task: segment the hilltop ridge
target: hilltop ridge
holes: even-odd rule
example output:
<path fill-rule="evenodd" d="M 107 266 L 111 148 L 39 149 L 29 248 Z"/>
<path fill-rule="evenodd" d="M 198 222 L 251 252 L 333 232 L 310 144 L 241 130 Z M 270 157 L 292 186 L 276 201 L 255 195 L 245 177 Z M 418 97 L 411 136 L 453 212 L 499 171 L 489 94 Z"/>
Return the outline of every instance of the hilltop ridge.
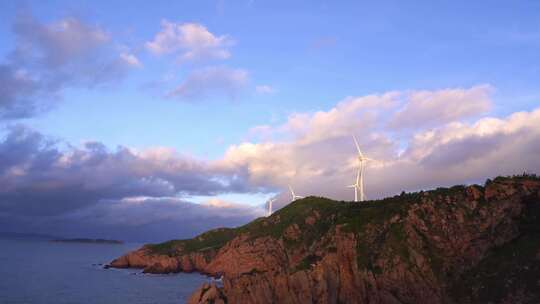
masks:
<path fill-rule="evenodd" d="M 512 177 L 500 177 L 487 181 L 485 185 L 458 186 L 398 195 L 381 200 L 360 203 L 340 202 L 318 197 L 308 197 L 294 202 L 265 218 L 259 218 L 241 227 L 210 230 L 192 239 L 146 245 L 111 262 L 112 267 L 127 267 L 142 268 L 149 273 L 187 272 L 196 271 L 214 276 L 223 276 L 223 287 L 206 284 L 194 293 L 190 303 L 462 303 L 536 303 L 540 301 L 540 179 L 532 174 Z"/>

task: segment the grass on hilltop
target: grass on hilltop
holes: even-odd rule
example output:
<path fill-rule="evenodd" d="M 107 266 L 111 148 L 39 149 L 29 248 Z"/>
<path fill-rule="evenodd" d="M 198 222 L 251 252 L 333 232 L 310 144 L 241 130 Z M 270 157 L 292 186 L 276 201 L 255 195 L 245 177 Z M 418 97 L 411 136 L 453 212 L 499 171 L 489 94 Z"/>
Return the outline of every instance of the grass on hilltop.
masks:
<path fill-rule="evenodd" d="M 164 243 L 147 245 L 154 253 L 174 256 L 210 250 L 218 250 L 235 237 L 244 233 L 250 240 L 261 237 L 282 238 L 286 247 L 291 248 L 302 245 L 308 247 L 317 241 L 336 225 L 340 225 L 344 231 L 355 233 L 359 239 L 363 239 L 366 235 L 367 228 L 383 224 L 395 216 L 404 217 L 412 203 L 419 203 L 423 199 L 435 199 L 443 197 L 449 197 L 453 200 L 459 200 L 465 196 L 465 186 L 459 185 L 448 188 L 441 187 L 434 190 L 409 193 L 401 192 L 403 194 L 379 200 L 371 200 L 360 203 L 337 201 L 321 197 L 310 196 L 293 202 L 277 211 L 269 217 L 258 218 L 247 224 L 236 228 L 221 228 L 208 231 L 191 239 L 179 240 L 172 240 Z M 379 241 L 380 245 L 390 246 L 394 252 L 408 259 L 408 249 L 403 247 L 405 235 L 402 224 L 397 222 L 387 227 L 385 238 Z M 362 268 L 373 268 L 371 264 L 375 257 L 371 255 L 375 248 L 367 248 L 362 242 L 358 242 L 358 266 Z M 540 180 L 535 174 L 524 174 L 510 177 L 497 177 L 493 181 L 489 180 L 485 183 L 502 182 L 513 179 L 527 179 Z M 297 240 L 285 238 L 287 228 L 296 225 L 301 234 Z M 319 217 L 313 225 L 306 223 L 306 219 L 311 216 Z M 436 263 L 437 254 L 434 250 L 433 262 Z M 308 259 L 305 264 L 312 262 Z M 332 245 L 328 244 L 330 250 Z M 476 185 L 480 189 L 484 188 Z"/>
<path fill-rule="evenodd" d="M 173 240 L 157 244 L 151 244 L 147 246 L 151 251 L 157 254 L 162 254 L 171 256 L 175 256 L 200 251 L 204 251 L 212 249 L 216 250 L 220 248 L 237 235 L 234 228 L 219 228 L 217 229 L 211 230 L 201 234 L 192 239 L 178 240 Z"/>

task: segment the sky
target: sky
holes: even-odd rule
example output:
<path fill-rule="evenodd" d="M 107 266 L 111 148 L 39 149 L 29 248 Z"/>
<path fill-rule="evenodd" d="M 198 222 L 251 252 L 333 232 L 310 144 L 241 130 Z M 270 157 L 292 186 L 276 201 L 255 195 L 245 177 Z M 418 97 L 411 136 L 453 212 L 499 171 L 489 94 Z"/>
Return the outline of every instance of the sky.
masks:
<path fill-rule="evenodd" d="M 44 233 L 68 237 L 99 237 L 138 241 L 154 241 L 190 237 L 207 229 L 224 226 L 236 226 L 265 215 L 266 201 L 275 196 L 277 209 L 291 202 L 287 187 L 291 184 L 299 196 L 315 195 L 350 201 L 355 193 L 345 186 L 355 182 L 357 163 L 352 135 L 356 136 L 364 153 L 373 159 L 366 168 L 365 183 L 367 198 L 376 199 L 406 191 L 480 182 L 498 175 L 540 172 L 540 5 L 537 1 L 269 1 L 195 1 L 0 1 L 0 227 L 0 231 Z"/>

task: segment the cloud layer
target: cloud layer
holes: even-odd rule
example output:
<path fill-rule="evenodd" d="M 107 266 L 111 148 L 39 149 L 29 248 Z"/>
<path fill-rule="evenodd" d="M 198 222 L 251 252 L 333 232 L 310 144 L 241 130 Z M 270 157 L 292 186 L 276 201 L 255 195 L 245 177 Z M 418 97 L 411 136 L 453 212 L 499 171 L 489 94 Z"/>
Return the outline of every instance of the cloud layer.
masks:
<path fill-rule="evenodd" d="M 347 98 L 328 111 L 292 114 L 282 125 L 255 127 L 255 132 L 260 130 L 265 141 L 258 143 L 247 142 L 231 146 L 222 160 L 222 164 L 231 170 L 235 168 L 245 170 L 250 185 L 271 185 L 284 189 L 291 183 L 299 195 L 321 195 L 344 200 L 352 200 L 353 192 L 345 187 L 353 182 L 356 172 L 355 148 L 351 136 L 356 135 L 365 154 L 376 160 L 368 165 L 365 181 L 368 198 L 379 198 L 401 192 L 469 182 L 481 182 L 486 178 L 498 175 L 521 173 L 525 171 L 540 172 L 540 161 L 536 156 L 540 150 L 540 109 L 529 112 L 516 113 L 504 118 L 484 117 L 490 101 L 491 87 L 483 85 L 466 89 L 462 88 L 414 92 L 390 92 L 384 94 Z M 404 111 L 418 119 L 414 132 L 401 132 L 411 128 L 410 120 L 402 120 Z M 278 206 L 289 202 L 289 195 L 286 190 L 280 196 Z M 431 103 L 440 105 L 435 107 L 425 105 Z"/>
<path fill-rule="evenodd" d="M 108 151 L 101 143 L 88 142 L 81 148 L 69 147 L 61 150 L 58 145 L 39 133 L 21 126 L 9 128 L 4 139 L 0 144 L 0 153 L 3 157 L 0 162 L 0 182 L 3 186 L 0 192 L 0 210 L 15 213 L 57 214 L 87 206 L 103 200 L 116 200 L 128 197 L 166 197 L 178 195 L 213 195 L 226 192 L 239 192 L 246 191 L 245 186 L 235 180 L 239 175 L 231 176 L 228 172 L 216 169 L 203 162 L 177 155 L 173 150 L 165 148 L 156 148 L 143 151 L 136 151 L 121 146 L 114 151 Z"/>
<path fill-rule="evenodd" d="M 105 234 L 104 227 L 109 227 L 109 231 L 119 229 L 125 233 L 125 237 L 134 237 L 136 231 L 142 235 L 149 235 L 142 232 L 142 226 L 153 226 L 162 233 L 155 237 L 161 239 L 165 234 L 170 236 L 173 231 L 165 229 L 158 224 L 177 225 L 184 223 L 177 233 L 177 237 L 198 231 L 200 227 L 207 229 L 225 223 L 236 225 L 254 217 L 259 210 L 214 199 L 204 204 L 195 204 L 182 197 L 198 195 L 208 196 L 228 193 L 258 191 L 244 183 L 242 174 L 219 169 L 207 163 L 179 155 L 173 149 L 157 148 L 138 151 L 119 146 L 115 151 L 108 151 L 101 143 L 89 142 L 78 148 L 63 144 L 22 126 L 15 126 L 6 130 L 0 145 L 0 215 L 0 222 L 5 229 L 46 229 L 53 233 L 59 233 L 71 225 L 76 226 L 71 230 L 74 234 L 93 227 Z"/>
<path fill-rule="evenodd" d="M 430 91 L 422 91 L 412 92 L 408 97 L 408 102 L 395 115 L 390 124 L 396 128 L 413 128 L 417 129 L 428 126 L 434 126 L 479 115 L 484 114 L 490 110 L 492 104 L 489 95 L 492 90 L 491 86 L 487 85 L 479 85 L 466 90 L 462 89 L 451 89 L 434 92 Z"/>
<path fill-rule="evenodd" d="M 408 191 L 469 182 L 482 182 L 485 178 L 501 175 L 540 171 L 540 109 L 517 113 L 501 118 L 487 116 L 485 105 L 491 105 L 490 86 L 477 86 L 470 88 L 455 88 L 431 91 L 392 92 L 345 99 L 327 111 L 291 114 L 283 124 L 254 127 L 255 132 L 263 131 L 265 140 L 258 142 L 245 142 L 230 146 L 222 158 L 214 161 L 197 160 L 163 147 L 145 149 L 141 151 L 121 146 L 111 152 L 100 143 L 88 142 L 78 148 L 56 141 L 23 126 L 16 126 L 6 129 L 0 144 L 0 221 L 4 227 L 48 227 L 54 232 L 72 227 L 72 232 L 97 231 L 123 234 L 129 237 L 148 235 L 149 231 L 169 238 L 178 226 L 178 236 L 188 236 L 203 229 L 225 225 L 237 225 L 262 214 L 262 209 L 219 200 L 220 194 L 276 193 L 279 200 L 273 206 L 280 207 L 290 202 L 287 185 L 292 185 L 299 196 L 318 195 L 344 200 L 352 200 L 353 192 L 347 186 L 355 179 L 356 169 L 355 147 L 350 135 L 356 135 L 365 154 L 374 160 L 367 166 L 365 178 L 367 197 L 373 199 Z M 428 122 L 419 121 L 417 128 L 410 129 L 410 121 L 400 119 L 405 111 L 416 117 L 441 117 Z M 189 198 L 198 195 L 217 197 L 202 204 L 193 204 Z M 439 103 L 438 107 L 424 106 L 431 103 Z"/>

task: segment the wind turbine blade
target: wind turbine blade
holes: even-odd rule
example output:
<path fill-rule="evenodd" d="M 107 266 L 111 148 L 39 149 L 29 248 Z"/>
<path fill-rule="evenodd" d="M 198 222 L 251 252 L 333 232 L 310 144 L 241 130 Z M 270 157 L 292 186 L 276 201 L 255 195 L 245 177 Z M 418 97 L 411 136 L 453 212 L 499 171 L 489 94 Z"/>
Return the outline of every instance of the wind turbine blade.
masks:
<path fill-rule="evenodd" d="M 358 186 L 360 182 L 361 169 L 359 167 L 359 170 L 357 172 L 356 185 Z"/>
<path fill-rule="evenodd" d="M 362 158 L 364 157 L 363 154 L 364 153 L 362 153 L 356 138 L 354 134 L 353 137 L 353 139 L 355 143 L 358 153 Z"/>

